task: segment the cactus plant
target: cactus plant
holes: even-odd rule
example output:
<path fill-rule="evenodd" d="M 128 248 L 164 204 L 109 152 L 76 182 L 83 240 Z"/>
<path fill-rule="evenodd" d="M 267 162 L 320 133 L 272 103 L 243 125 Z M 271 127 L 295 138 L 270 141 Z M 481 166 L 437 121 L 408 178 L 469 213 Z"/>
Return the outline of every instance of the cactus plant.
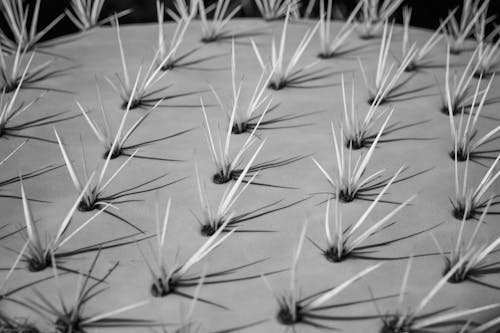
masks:
<path fill-rule="evenodd" d="M 461 12 L 451 12 L 434 32 L 412 28 L 408 10 L 402 26 L 391 21 L 399 0 L 363 0 L 342 22 L 335 20 L 334 2 L 301 1 L 300 16 L 277 1 L 260 0 L 278 20 L 232 16 L 233 8 L 258 6 L 253 2 L 177 0 L 172 4 L 160 2 L 150 24 L 125 25 L 125 19 L 68 37 L 72 42 L 48 41 L 49 33 L 27 50 L 13 39 L 0 45 L 4 53 L 0 61 L 4 133 L 0 139 L 0 331 L 79 333 L 95 331 L 172 332 L 316 332 L 323 331 L 407 333 L 491 333 L 499 329 L 498 257 L 500 176 L 498 147 L 498 82 L 494 58 L 486 46 L 492 44 L 488 12 L 482 12 L 459 49 L 472 51 L 456 55 L 445 45 L 451 35 L 441 35 Z M 102 1 L 77 1 L 93 7 L 90 27 L 108 16 L 97 14 Z M 367 41 L 354 36 L 365 28 L 374 39 Z M 214 41 L 203 44 L 200 25 Z M 318 9 L 323 17 L 305 18 Z M 24 25 L 30 30 L 32 7 Z M 96 87 L 106 76 L 113 85 L 104 84 Z"/>
<path fill-rule="evenodd" d="M 383 328 L 382 332 L 386 333 L 393 332 L 418 332 L 432 330 L 441 327 L 445 327 L 452 328 L 459 323 L 465 324 L 468 321 L 463 319 L 474 314 L 498 308 L 500 306 L 498 303 L 462 310 L 456 310 L 450 311 L 450 308 L 441 309 L 428 313 L 423 313 L 424 310 L 448 280 L 463 264 L 468 259 L 464 257 L 453 266 L 452 266 L 445 276 L 441 278 L 417 305 L 414 309 L 408 310 L 397 310 L 398 312 L 383 316 Z M 404 276 L 398 303 L 399 307 L 403 303 L 412 262 L 412 258 L 410 258 Z"/>

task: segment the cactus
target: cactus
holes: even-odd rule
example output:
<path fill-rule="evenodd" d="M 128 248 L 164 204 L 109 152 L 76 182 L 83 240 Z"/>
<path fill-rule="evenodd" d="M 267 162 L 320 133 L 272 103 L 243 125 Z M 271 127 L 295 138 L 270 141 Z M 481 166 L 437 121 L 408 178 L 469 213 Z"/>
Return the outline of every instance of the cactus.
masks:
<path fill-rule="evenodd" d="M 496 28 L 489 35 L 488 1 L 465 0 L 466 9 L 452 9 L 434 32 L 411 28 L 411 8 L 405 9 L 402 26 L 391 20 L 402 0 L 361 0 L 343 23 L 333 20 L 335 1 L 258 0 L 251 2 L 176 0 L 172 6 L 158 0 L 152 24 L 125 25 L 117 19 L 129 10 L 107 18 L 102 0 L 71 0 L 66 13 L 79 31 L 62 39 L 47 40 L 55 21 L 45 28 L 37 23 L 41 1 L 1 0 L 7 25 L 0 35 L 0 212 L 0 332 L 28 332 L 89 333 L 95 330 L 146 332 L 310 332 L 323 331 L 405 333 L 490 333 L 500 329 L 499 256 L 500 170 L 497 56 Z M 240 9 L 253 5 L 265 18 L 239 18 Z M 320 18 L 306 19 L 317 7 Z"/>

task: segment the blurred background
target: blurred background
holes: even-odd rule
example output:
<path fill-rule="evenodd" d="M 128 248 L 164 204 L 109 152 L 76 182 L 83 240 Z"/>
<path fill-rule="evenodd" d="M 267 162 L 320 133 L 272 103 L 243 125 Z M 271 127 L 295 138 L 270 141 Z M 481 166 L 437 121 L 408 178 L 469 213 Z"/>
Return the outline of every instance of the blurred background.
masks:
<path fill-rule="evenodd" d="M 445 17 L 451 9 L 458 7 L 462 4 L 463 0 L 405 0 L 394 16 L 395 21 L 401 24 L 402 18 L 401 10 L 403 6 L 408 6 L 412 7 L 412 25 L 425 28 L 434 29 L 439 25 L 440 19 Z M 151 22 L 156 20 L 156 0 L 106 0 L 102 12 L 102 16 L 106 17 L 116 12 L 130 8 L 134 9 L 132 13 L 120 19 L 121 24 Z M 69 6 L 70 0 L 42 0 L 40 20 L 39 25 L 42 27 L 46 25 L 61 13 Z M 335 8 L 335 16 L 338 20 L 344 18 L 356 4 L 358 0 L 333 0 Z M 260 15 L 254 3 L 254 0 L 234 0 L 234 6 L 241 4 L 243 8 L 237 16 L 244 17 L 255 17 Z M 48 38 L 71 33 L 76 31 L 76 29 L 68 18 L 64 18 L 51 32 Z M 496 22 L 500 25 L 500 0 L 491 0 L 489 7 L 489 15 L 495 15 Z M 319 8 L 319 1 L 328 1 L 326 0 L 316 0 L 313 16 L 318 14 Z M 173 8 L 173 0 L 163 0 L 167 8 Z M 305 9 L 310 0 L 304 0 L 302 8 Z M 215 2 L 217 0 L 204 0 L 207 4 Z M 24 0 L 27 4 L 36 0 Z M 0 17 L 0 27 L 4 24 Z"/>

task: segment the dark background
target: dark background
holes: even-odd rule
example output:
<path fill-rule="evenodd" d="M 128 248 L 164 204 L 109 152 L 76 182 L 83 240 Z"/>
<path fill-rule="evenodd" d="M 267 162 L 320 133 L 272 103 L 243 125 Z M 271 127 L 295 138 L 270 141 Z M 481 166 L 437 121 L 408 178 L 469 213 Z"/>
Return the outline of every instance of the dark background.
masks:
<path fill-rule="evenodd" d="M 412 7 L 412 18 L 411 25 L 432 29 L 436 29 L 440 22 L 439 19 L 447 16 L 449 10 L 461 5 L 462 0 L 405 0 L 403 6 L 408 6 Z M 105 0 L 102 16 L 105 17 L 122 10 L 132 8 L 133 12 L 120 20 L 121 23 L 133 23 L 150 22 L 156 20 L 156 0 Z M 43 27 L 60 14 L 69 4 L 71 0 L 42 0 L 39 26 Z M 64 18 L 52 31 L 47 37 L 50 38 L 57 36 L 77 31 L 68 18 Z M 242 3 L 243 9 L 238 16 L 243 17 L 249 17 L 260 16 L 252 0 L 234 0 L 234 5 Z M 350 9 L 355 6 L 358 0 L 334 0 L 334 5 L 338 8 L 340 13 L 348 13 Z M 500 12 L 500 0 L 491 0 L 489 7 L 489 15 L 496 15 L 496 22 L 500 24 L 499 14 Z M 396 22 L 401 22 L 401 7 L 394 16 Z M 173 0 L 163 0 L 167 7 L 172 7 Z M 24 0 L 28 3 L 34 3 L 34 0 Z M 205 0 L 207 4 L 216 0 Z M 0 17 L 0 27 L 4 24 Z M 304 8 L 307 4 L 307 0 L 305 1 Z M 317 0 L 316 2 L 323 1 L 327 0 Z M 317 7 L 315 12 L 317 15 Z"/>

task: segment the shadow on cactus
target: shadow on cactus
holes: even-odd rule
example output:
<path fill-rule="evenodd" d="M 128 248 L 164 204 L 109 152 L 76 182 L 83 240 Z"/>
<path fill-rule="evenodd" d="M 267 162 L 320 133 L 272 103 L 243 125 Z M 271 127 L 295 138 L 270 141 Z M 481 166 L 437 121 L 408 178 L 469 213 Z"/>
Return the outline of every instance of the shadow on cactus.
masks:
<path fill-rule="evenodd" d="M 483 15 L 487 13 L 488 9 L 489 1 L 482 2 L 474 0 L 463 0 L 463 3 L 461 7 L 460 17 L 457 21 L 456 9 L 450 12 L 448 21 L 443 30 L 446 43 L 449 47 L 452 54 L 457 55 L 467 50 L 466 42 L 473 33 L 473 29 L 477 29 L 478 25 L 480 25 L 480 20 Z"/>
<path fill-rule="evenodd" d="M 268 85 L 269 89 L 280 90 L 287 87 L 292 88 L 315 88 L 331 86 L 336 84 L 329 83 L 321 84 L 311 84 L 309 83 L 325 79 L 336 73 L 323 69 L 310 70 L 319 62 L 317 61 L 303 67 L 298 67 L 297 65 L 315 34 L 319 26 L 319 23 L 312 29 L 307 30 L 293 54 L 286 64 L 284 54 L 285 52 L 288 23 L 290 16 L 290 10 L 289 8 L 284 23 L 280 41 L 278 47 L 273 37 L 271 44 L 273 52 L 271 56 L 270 62 L 265 62 L 255 42 L 252 39 L 252 45 L 258 61 L 263 71 L 268 71 L 271 76 Z"/>
<path fill-rule="evenodd" d="M 365 244 L 368 240 L 377 235 L 385 233 L 391 228 L 395 226 L 398 222 L 390 222 L 393 217 L 413 200 L 415 196 L 411 197 L 390 212 L 367 227 L 365 226 L 371 213 L 373 212 L 378 202 L 388 189 L 399 173 L 395 175 L 382 190 L 370 205 L 355 222 L 347 226 L 344 226 L 342 210 L 339 199 L 339 195 L 335 195 L 335 201 L 334 224 L 331 228 L 330 215 L 330 201 L 327 201 L 324 224 L 327 247 L 323 247 L 309 237 L 309 239 L 328 261 L 334 263 L 342 262 L 349 259 L 376 260 L 395 260 L 408 259 L 410 256 L 380 256 L 376 255 L 377 252 L 396 243 L 404 241 L 428 232 L 437 228 L 440 224 L 403 236 L 383 241 L 373 243 Z M 418 254 L 418 257 L 424 257 L 439 254 L 437 253 Z"/>
<path fill-rule="evenodd" d="M 474 74 L 475 78 L 488 77 L 500 72 L 498 67 L 500 58 L 500 40 L 498 36 L 500 32 L 500 27 L 497 26 L 486 36 L 486 26 L 491 18 L 487 17 L 487 13 L 485 10 L 478 21 L 479 28 L 476 29 L 475 37 L 478 42 L 477 49 L 478 59 L 479 65 Z"/>
<path fill-rule="evenodd" d="M 418 72 L 424 69 L 440 67 L 431 63 L 430 54 L 432 50 L 444 37 L 442 33 L 446 24 L 451 20 L 455 13 L 456 9 L 450 12 L 448 16 L 444 19 L 438 27 L 424 44 L 418 47 L 415 44 L 410 44 L 410 38 L 409 34 L 412 9 L 404 6 L 403 11 L 403 28 L 402 55 L 403 58 L 411 57 L 403 71 L 410 72 Z M 415 50 L 413 53 L 412 49 L 413 45 Z"/>
<path fill-rule="evenodd" d="M 100 253 L 98 251 L 90 267 L 86 273 L 81 275 L 85 277 L 78 280 L 75 290 L 76 293 L 72 304 L 69 304 L 63 299 L 62 292 L 59 288 L 57 294 L 58 297 L 57 302 L 52 301 L 46 296 L 36 289 L 34 289 L 36 299 L 29 300 L 29 308 L 36 312 L 53 325 L 53 329 L 57 332 L 62 333 L 84 333 L 90 330 L 110 328 L 141 328 L 162 326 L 161 324 L 150 320 L 125 317 L 121 318 L 115 316 L 149 304 L 148 300 L 138 302 L 113 310 L 93 315 L 86 314 L 90 302 L 97 296 L 102 294 L 107 288 L 102 286 L 118 266 L 118 262 L 102 277 L 91 281 L 89 277 L 93 275 Z M 57 284 L 59 282 L 59 278 L 56 265 L 54 268 L 54 278 Z"/>
<path fill-rule="evenodd" d="M 352 81 L 351 88 L 351 96 L 350 103 L 346 95 L 344 79 L 342 74 L 341 80 L 344 111 L 342 121 L 342 127 L 344 130 L 344 139 L 346 148 L 357 150 L 364 148 L 368 148 L 373 144 L 378 133 L 374 128 L 377 123 L 387 112 L 387 110 L 378 111 L 379 105 L 379 101 L 372 103 L 369 109 L 363 118 L 361 118 L 354 102 L 355 93 L 354 92 L 354 81 Z M 385 138 L 392 134 L 397 133 L 403 130 L 429 122 L 429 119 L 415 122 L 403 124 L 399 122 L 395 122 L 385 126 L 382 131 L 381 135 L 378 142 L 382 143 L 402 141 L 426 141 L 433 140 L 436 138 L 410 137 Z M 389 113 L 392 115 L 394 109 Z"/>
<path fill-rule="evenodd" d="M 9 269 L 7 274 L 0 283 L 0 303 L 7 302 L 11 302 L 25 307 L 25 303 L 14 298 L 11 296 L 21 291 L 32 287 L 37 284 L 51 279 L 51 276 L 33 281 L 16 287 L 12 289 L 6 290 L 6 286 L 17 267 L 28 244 L 25 244 L 22 251 L 17 257 L 11 268 Z M 21 319 L 17 317 L 12 317 L 0 311 L 0 331 L 7 333 L 13 332 L 26 333 L 39 333 L 40 331 L 31 323 L 26 319 Z"/>
<path fill-rule="evenodd" d="M 321 59 L 329 59 L 339 57 L 351 53 L 364 47 L 362 46 L 347 48 L 345 47 L 350 36 L 357 26 L 353 24 L 353 22 L 356 16 L 363 5 L 365 1 L 359 1 L 358 3 L 352 11 L 334 37 L 332 37 L 332 31 L 331 22 L 333 6 L 332 0 L 328 0 L 326 10 L 324 1 L 320 1 L 319 31 L 320 49 L 318 56 Z"/>
<path fill-rule="evenodd" d="M 96 210 L 100 210 L 124 223 L 138 231 L 144 234 L 144 231 L 126 219 L 110 211 L 109 208 L 116 208 L 117 205 L 134 202 L 141 202 L 142 200 L 133 198 L 136 196 L 163 188 L 181 181 L 186 178 L 182 178 L 154 186 L 148 186 L 166 177 L 168 173 L 153 178 L 138 184 L 112 194 L 105 194 L 106 189 L 136 154 L 138 150 L 135 150 L 107 180 L 104 179 L 111 159 L 111 152 L 115 150 L 113 146 L 101 169 L 100 174 L 95 182 L 92 177 L 88 176 L 85 154 L 82 146 L 82 155 L 85 180 L 88 185 L 85 190 L 82 182 L 77 175 L 74 167 L 56 130 L 54 130 L 62 154 L 72 182 L 77 192 L 82 192 L 83 195 L 77 207 L 79 211 L 86 212 Z"/>
<path fill-rule="evenodd" d="M 21 181 L 21 177 L 20 175 L 17 176 L 13 177 L 2 180 L 0 180 L 0 197 L 5 198 L 21 199 L 21 196 L 14 194 L 6 193 L 2 190 L 9 185 L 17 183 Z M 48 165 L 43 167 L 42 167 L 23 174 L 22 179 L 25 180 L 32 179 L 50 172 L 59 168 L 64 165 Z M 12 157 L 27 141 L 24 141 L 5 157 L 0 161 L 0 167 Z M 30 198 L 29 201 L 43 202 L 46 203 L 47 201 Z"/>
<path fill-rule="evenodd" d="M 483 333 L 490 332 L 492 328 L 493 329 L 498 328 L 500 323 L 500 317 L 498 316 L 493 316 L 492 319 L 484 321 L 480 324 L 476 325 L 470 321 L 463 325 L 459 333 Z"/>
<path fill-rule="evenodd" d="M 180 314 L 181 316 L 180 323 L 176 325 L 173 331 L 168 331 L 162 327 L 162 333 L 167 333 L 171 332 L 180 333 L 197 333 L 201 332 L 202 324 L 197 322 L 193 320 L 193 316 L 196 305 L 198 302 L 201 290 L 203 286 L 205 276 L 203 279 L 200 279 L 196 288 L 193 296 L 189 304 L 187 312 L 183 306 L 185 304 L 181 304 Z M 222 330 L 208 331 L 206 333 L 230 333 L 235 332 L 259 325 L 265 321 L 261 320 L 250 323 L 223 329 Z"/>
<path fill-rule="evenodd" d="M 256 84 L 249 101 L 242 102 L 242 89 L 244 79 L 243 75 L 238 83 L 237 80 L 237 73 L 234 40 L 232 44 L 231 69 L 232 95 L 232 100 L 227 107 L 222 99 L 212 86 L 210 87 L 221 109 L 226 113 L 228 118 L 232 124 L 232 134 L 254 133 L 254 129 L 265 130 L 286 129 L 307 126 L 312 123 L 286 124 L 305 117 L 321 112 L 319 111 L 278 116 L 270 119 L 268 115 L 279 107 L 279 104 L 272 105 L 272 100 L 270 95 L 265 93 L 267 87 L 272 77 L 272 72 L 268 73 L 263 70 Z"/>
<path fill-rule="evenodd" d="M 63 117 L 60 116 L 68 112 L 61 112 L 51 115 L 42 116 L 36 119 L 22 122 L 17 124 L 10 124 L 22 114 L 29 110 L 33 104 L 43 97 L 44 93 L 34 100 L 28 103 L 23 102 L 19 103 L 17 101 L 20 89 L 22 85 L 27 72 L 28 67 L 26 67 L 12 96 L 8 97 L 6 92 L 2 90 L 0 101 L 0 138 L 8 138 L 10 137 L 28 139 L 52 143 L 56 143 L 55 141 L 27 134 L 24 134 L 24 131 L 35 128 L 47 125 L 51 125 L 79 117 L 79 115 Z"/>
<path fill-rule="evenodd" d="M 426 309 L 431 301 L 448 280 L 459 268 L 465 262 L 461 261 L 454 265 L 446 275 L 437 282 L 419 303 L 415 307 L 402 309 L 410 272 L 411 268 L 412 258 L 410 258 L 407 265 L 404 276 L 398 301 L 398 308 L 396 311 L 382 315 L 383 326 L 380 330 L 381 333 L 400 333 L 405 332 L 412 333 L 435 332 L 442 332 L 444 328 L 453 330 L 459 325 L 464 325 L 468 323 L 469 319 L 472 315 L 500 308 L 499 303 L 463 310 L 453 310 L 454 306 L 447 307 L 424 313 L 425 307 Z"/>
<path fill-rule="evenodd" d="M 269 214 L 275 213 L 296 205 L 308 199 L 303 199 L 284 205 L 280 205 L 283 199 L 259 207 L 241 214 L 237 214 L 233 208 L 236 202 L 247 188 L 252 182 L 256 175 L 251 178 L 240 190 L 240 188 L 246 176 L 247 167 L 252 163 L 249 163 L 243 172 L 238 178 L 234 184 L 230 184 L 225 191 L 215 212 L 211 207 L 204 184 L 200 180 L 197 163 L 196 166 L 196 175 L 200 200 L 203 211 L 203 220 L 197 219 L 200 226 L 200 231 L 203 236 L 211 236 L 223 226 L 223 232 L 270 232 L 270 230 L 258 229 L 240 229 L 241 225 L 246 222 L 251 221 Z"/>
<path fill-rule="evenodd" d="M 39 226 L 35 221 L 21 181 L 21 192 L 23 200 L 23 208 L 26 227 L 18 230 L 23 232 L 22 236 L 26 239 L 26 252 L 24 249 L 20 252 L 22 255 L 21 261 L 25 263 L 29 272 L 39 272 L 44 270 L 49 267 L 56 267 L 64 272 L 78 273 L 77 271 L 63 266 L 70 258 L 81 254 L 119 247 L 147 239 L 148 237 L 140 239 L 126 240 L 138 235 L 138 233 L 123 237 L 116 238 L 106 241 L 94 244 L 71 250 L 63 250 L 64 246 L 70 243 L 70 241 L 88 225 L 94 221 L 110 205 L 105 205 L 96 213 L 84 222 L 68 235 L 67 234 L 70 227 L 74 215 L 82 199 L 92 182 L 93 174 L 83 189 L 62 221 L 55 236 L 47 236 L 45 241 L 39 230 Z"/>
<path fill-rule="evenodd" d="M 278 310 L 275 316 L 277 322 L 286 327 L 291 328 L 295 333 L 297 325 L 302 325 L 323 330 L 338 330 L 338 328 L 331 326 L 331 323 L 337 322 L 369 320 L 381 317 L 378 315 L 367 315 L 353 316 L 327 313 L 330 311 L 334 311 L 369 302 L 372 299 L 364 300 L 351 301 L 343 303 L 333 303 L 332 301 L 342 292 L 358 280 L 380 267 L 381 264 L 371 266 L 356 274 L 338 286 L 328 288 L 301 298 L 300 299 L 296 275 L 298 261 L 303 246 L 307 225 L 306 221 L 300 235 L 296 251 L 293 258 L 291 272 L 290 289 L 280 293 L 274 290 L 268 281 L 264 278 L 266 284 L 273 294 L 278 304 Z M 394 297 L 390 295 L 377 298 L 382 299 Z"/>
<path fill-rule="evenodd" d="M 19 228 L 12 231 L 10 231 L 4 234 L 0 234 L 0 241 L 7 239 L 12 236 L 19 233 L 23 228 Z M 9 224 L 5 224 L 0 227 L 0 232 L 5 229 L 9 227 Z"/>
<path fill-rule="evenodd" d="M 152 107 L 156 104 L 161 106 L 178 107 L 192 107 L 192 105 L 175 105 L 165 103 L 170 100 L 195 94 L 200 93 L 200 91 L 187 92 L 169 95 L 164 92 L 173 85 L 171 84 L 160 87 L 155 86 L 164 78 L 168 71 L 162 71 L 163 66 L 166 64 L 175 49 L 170 52 L 161 62 L 158 61 L 161 50 L 157 50 L 153 59 L 148 67 L 146 72 L 142 75 L 142 64 L 140 65 L 134 80 L 131 80 L 120 34 L 120 27 L 117 19 L 115 19 L 115 23 L 120 52 L 121 63 L 122 67 L 122 75 L 116 74 L 116 82 L 105 76 L 105 78 L 112 88 L 120 97 L 122 101 L 121 107 L 124 111 L 128 107 L 131 109 L 148 107 Z"/>
<path fill-rule="evenodd" d="M 468 180 L 469 174 L 469 160 L 466 160 L 464 170 L 461 176 L 459 174 L 457 157 L 455 156 L 454 170 L 455 172 L 455 190 L 454 199 L 449 198 L 452 206 L 452 214 L 456 219 L 461 220 L 464 218 L 467 220 L 472 219 L 477 220 L 478 216 L 482 215 L 485 210 L 489 205 L 494 206 L 500 206 L 500 195 L 493 194 L 490 198 L 485 198 L 497 179 L 500 177 L 500 170 L 494 171 L 500 159 L 500 154 L 498 156 L 486 172 L 478 184 L 474 188 L 470 185 Z M 488 215 L 499 215 L 500 211 L 488 211 Z M 491 200 L 490 204 L 487 203 Z"/>
<path fill-rule="evenodd" d="M 195 265 L 202 263 L 206 257 L 222 244 L 225 240 L 235 232 L 235 228 L 221 237 L 221 234 L 229 222 L 227 221 L 212 235 L 186 260 L 181 264 L 176 257 L 175 264 L 168 264 L 165 252 L 166 239 L 171 205 L 171 199 L 169 199 L 165 211 L 163 221 L 160 216 L 160 208 L 158 202 L 156 206 L 156 219 L 157 235 L 156 254 L 153 250 L 154 263 L 146 258 L 145 254 L 141 251 L 145 262 L 147 265 L 153 281 L 150 290 L 153 297 L 166 297 L 170 295 L 176 295 L 184 298 L 195 299 L 194 295 L 185 290 L 191 288 L 198 286 L 201 282 L 205 285 L 222 284 L 249 280 L 257 278 L 263 275 L 269 275 L 278 273 L 284 270 L 279 270 L 262 274 L 250 275 L 241 277 L 227 278 L 228 275 L 235 274 L 246 268 L 254 266 L 266 260 L 262 259 L 245 264 L 218 271 L 207 273 L 206 268 L 201 272 L 196 273 L 192 272 Z M 196 297 L 197 300 L 203 303 L 226 309 L 226 307 L 212 301 L 200 297 Z"/>
<path fill-rule="evenodd" d="M 471 106 L 465 118 L 465 108 L 461 109 L 458 125 L 455 124 L 454 117 L 451 108 L 448 109 L 449 113 L 449 120 L 453 143 L 453 150 L 448 154 L 452 159 L 461 162 L 469 160 L 480 164 L 486 167 L 481 161 L 494 159 L 500 153 L 500 149 L 488 148 L 482 148 L 500 139 L 500 124 L 482 136 L 478 137 L 478 122 L 494 77 L 492 76 L 488 83 L 487 87 L 480 91 L 480 87 L 482 78 L 479 79 L 473 97 Z"/>
<path fill-rule="evenodd" d="M 490 89 L 480 89 L 482 90 L 473 89 L 473 82 L 474 74 L 477 70 L 481 59 L 477 60 L 478 52 L 478 48 L 474 51 L 469 60 L 460 77 L 455 70 L 452 76 L 450 73 L 450 48 L 448 45 L 446 59 L 445 83 L 444 92 L 441 93 L 442 99 L 442 103 L 441 112 L 448 115 L 450 114 L 455 115 L 470 112 L 471 108 L 480 106 L 478 105 L 482 102 L 482 106 L 498 103 L 500 101 L 500 97 L 495 97 L 487 99 L 484 95 L 480 100 L 480 96 L 487 93 Z M 483 99 L 485 101 L 478 102 Z"/>
<path fill-rule="evenodd" d="M 54 60 L 47 61 L 31 69 L 30 66 L 36 53 L 34 50 L 27 60 L 27 50 L 22 50 L 18 47 L 12 60 L 7 61 L 0 44 L 0 75 L 2 79 L 2 86 L 0 90 L 4 91 L 7 93 L 15 91 L 19 85 L 22 89 L 39 90 L 52 91 L 64 93 L 73 93 L 67 90 L 40 85 L 38 83 L 52 78 L 56 78 L 65 74 L 72 69 L 77 68 L 74 66 L 57 69 L 49 69 L 54 62 Z"/>
<path fill-rule="evenodd" d="M 461 264 L 449 278 L 449 283 L 461 283 L 467 281 L 500 291 L 500 286 L 486 282 L 483 278 L 500 273 L 500 262 L 491 258 L 495 253 L 500 252 L 500 237 L 497 238 L 490 242 L 482 242 L 478 241 L 479 230 L 484 223 L 485 217 L 492 202 L 491 198 L 482 213 L 473 231 L 468 240 L 467 240 L 464 232 L 466 219 L 464 215 L 458 229 L 455 245 L 448 255 L 445 254 L 442 247 L 438 241 L 434 238 L 439 251 L 440 251 L 445 263 L 444 275 L 446 274 L 459 263 Z"/>
<path fill-rule="evenodd" d="M 385 21 L 376 70 L 375 77 L 369 77 L 362 62 L 358 57 L 358 61 L 363 79 L 369 95 L 368 104 L 381 104 L 391 102 L 398 102 L 416 98 L 428 97 L 430 95 L 415 95 L 432 87 L 432 85 L 425 85 L 417 88 L 401 91 L 409 82 L 413 78 L 414 74 L 410 74 L 406 78 L 402 79 L 404 72 L 416 54 L 416 47 L 414 43 L 406 53 L 404 59 L 401 60 L 399 66 L 394 62 L 389 62 L 388 58 L 393 34 L 394 23 L 389 27 L 388 21 Z"/>
<path fill-rule="evenodd" d="M 22 259 L 29 245 L 29 240 L 23 247 L 12 266 L 8 269 L 0 269 L 1 270 L 7 270 L 7 274 L 0 283 L 0 303 L 7 302 L 11 302 L 20 305 L 24 305 L 25 303 L 11 296 L 15 295 L 15 294 L 45 281 L 52 279 L 52 276 L 42 278 L 26 283 L 20 285 L 13 288 L 6 289 L 6 286 L 10 281 L 13 275 L 14 271 L 19 270 L 18 266 Z M 0 311 L 0 332 L 3 324 L 8 326 L 11 330 L 16 325 L 13 325 L 19 322 L 13 320 L 9 326 L 9 319 L 7 316 L 3 317 Z M 3 332 L 18 332 L 16 331 L 11 331 L 7 330 Z M 22 328 L 23 325 L 19 323 Z M 66 272 L 62 273 L 66 275 Z M 20 332 L 25 332 L 21 330 Z"/>
<path fill-rule="evenodd" d="M 243 172 L 246 169 L 245 176 L 243 182 L 248 183 L 250 178 L 255 178 L 258 172 L 269 169 L 272 169 L 288 165 L 306 158 L 308 156 L 301 155 L 285 159 L 275 158 L 269 161 L 257 163 L 253 163 L 265 142 L 265 139 L 255 151 L 250 164 L 248 162 L 246 168 L 240 167 L 245 155 L 257 141 L 255 134 L 265 113 L 262 114 L 259 120 L 248 137 L 234 157 L 231 157 L 230 150 L 230 146 L 236 115 L 236 110 L 234 107 L 230 121 L 225 133 L 225 139 L 223 143 L 220 134 L 216 141 L 212 133 L 203 101 L 200 98 L 202 112 L 204 117 L 206 136 L 209 145 L 211 156 L 216 168 L 216 171 L 212 178 L 213 183 L 218 184 L 222 184 L 237 180 Z M 252 184 L 256 185 L 291 189 L 292 187 L 278 185 L 260 182 L 256 182 L 252 180 Z M 217 148 L 215 142 L 219 143 Z"/>
<path fill-rule="evenodd" d="M 143 122 L 148 118 L 158 105 L 156 104 L 143 115 L 127 130 L 125 130 L 125 124 L 130 111 L 130 105 L 132 104 L 134 96 L 132 94 L 126 109 L 123 115 L 118 128 L 114 134 L 112 134 L 111 126 L 102 101 L 100 90 L 97 84 L 97 95 L 99 103 L 99 108 L 101 113 L 103 126 L 100 126 L 91 118 L 78 101 L 77 105 L 96 137 L 104 147 L 104 151 L 103 158 L 105 159 L 109 156 L 113 159 L 123 156 L 131 156 L 135 150 L 141 148 L 176 137 L 194 130 L 192 129 L 185 130 L 159 138 L 144 141 L 132 144 L 126 144 L 129 139 Z M 174 161 L 179 162 L 182 160 L 176 159 L 152 156 L 144 156 L 136 154 L 133 157 L 142 159 L 162 161 Z"/>
<path fill-rule="evenodd" d="M 182 53 L 178 52 L 181 46 L 186 32 L 196 14 L 196 11 L 188 9 L 183 0 L 173 2 L 177 12 L 165 8 L 165 4 L 157 0 L 156 5 L 157 10 L 158 32 L 158 43 L 157 50 L 159 53 L 157 60 L 157 64 L 162 66 L 163 71 L 171 70 L 177 68 L 181 68 L 197 70 L 209 70 L 211 69 L 195 67 L 197 65 L 216 58 L 220 55 L 215 55 L 193 58 L 194 54 L 201 49 L 201 46 L 194 47 Z M 165 11 L 176 23 L 175 29 L 168 45 L 165 38 L 164 27 L 164 21 Z M 162 62 L 167 58 L 169 59 L 164 63 Z"/>
<path fill-rule="evenodd" d="M 7 315 L 0 312 L 0 331 L 5 332 L 33 333 L 40 333 L 36 326 L 32 324 L 26 319 L 12 318 Z"/>
<path fill-rule="evenodd" d="M 405 176 L 398 179 L 392 176 L 388 177 L 383 176 L 384 169 L 366 176 L 366 170 L 374 153 L 376 147 L 386 127 L 392 113 L 391 112 L 382 125 L 376 137 L 367 152 L 360 155 L 355 163 L 352 160 L 352 149 L 348 149 L 348 155 L 346 158 L 343 147 L 345 147 L 343 129 L 341 126 L 341 132 L 338 138 L 332 121 L 331 127 L 337 165 L 334 176 L 331 176 L 319 162 L 312 157 L 313 161 L 333 188 L 333 192 L 328 192 L 328 194 L 335 198 L 337 194 L 341 202 L 351 202 L 355 200 L 374 201 L 382 189 L 390 183 L 395 184 L 414 178 L 430 170 L 428 169 Z M 396 204 L 400 203 L 379 198 L 378 202 Z M 409 167 L 403 167 L 395 174 L 398 175 L 407 170 Z"/>

